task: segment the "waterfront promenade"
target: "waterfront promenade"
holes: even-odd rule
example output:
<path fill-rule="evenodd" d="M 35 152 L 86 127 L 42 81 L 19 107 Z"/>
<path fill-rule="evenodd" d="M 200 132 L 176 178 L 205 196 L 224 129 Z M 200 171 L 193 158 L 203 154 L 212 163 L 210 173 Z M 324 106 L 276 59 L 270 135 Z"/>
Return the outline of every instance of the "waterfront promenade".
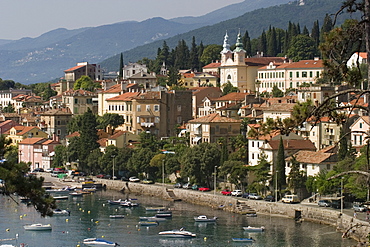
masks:
<path fill-rule="evenodd" d="M 284 217 L 295 218 L 300 221 L 311 221 L 320 224 L 324 224 L 333 226 L 339 231 L 346 233 L 345 237 L 353 238 L 360 242 L 367 242 L 367 236 L 370 229 L 369 223 L 365 221 L 366 213 L 357 213 L 357 217 L 354 218 L 353 210 L 344 208 L 342 216 L 339 209 L 326 208 L 318 207 L 316 203 L 284 204 L 280 202 L 267 202 L 259 200 L 249 200 L 242 198 L 238 198 L 220 195 L 219 193 L 207 192 L 203 192 L 181 189 L 173 189 L 173 186 L 158 184 L 150 185 L 137 183 L 133 183 L 116 180 L 95 179 L 97 183 L 102 183 L 107 189 L 111 189 L 119 191 L 124 188 L 127 193 L 140 194 L 162 198 L 166 200 L 173 200 L 173 195 L 178 199 L 191 203 L 228 211 L 236 213 L 244 213 L 239 210 L 240 205 L 247 205 L 259 214 L 263 214 Z M 45 177 L 45 182 L 49 183 L 53 183 L 55 187 L 74 186 L 81 188 L 83 184 L 76 182 L 64 182 L 57 178 L 51 177 L 50 174 L 39 174 Z"/>

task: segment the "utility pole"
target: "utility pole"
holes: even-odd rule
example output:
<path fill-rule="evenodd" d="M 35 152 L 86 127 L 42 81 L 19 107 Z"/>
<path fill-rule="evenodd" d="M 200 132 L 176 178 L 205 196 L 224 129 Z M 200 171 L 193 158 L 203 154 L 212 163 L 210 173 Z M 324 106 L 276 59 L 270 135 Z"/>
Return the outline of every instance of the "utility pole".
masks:
<path fill-rule="evenodd" d="M 217 170 L 217 166 L 214 166 L 214 197 L 216 194 L 216 184 L 217 172 L 216 168 Z"/>

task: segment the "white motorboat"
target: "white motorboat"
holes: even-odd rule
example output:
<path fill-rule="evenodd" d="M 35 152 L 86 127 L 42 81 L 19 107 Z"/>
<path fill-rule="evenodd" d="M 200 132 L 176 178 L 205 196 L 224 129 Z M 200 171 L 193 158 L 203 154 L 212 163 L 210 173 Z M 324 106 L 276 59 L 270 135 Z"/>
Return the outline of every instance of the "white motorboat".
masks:
<path fill-rule="evenodd" d="M 66 194 L 70 193 L 70 192 L 75 190 L 76 187 L 74 187 L 66 186 L 66 187 L 58 189 L 50 189 L 46 190 L 47 193 L 62 194 Z"/>
<path fill-rule="evenodd" d="M 172 213 L 170 212 L 166 212 L 164 213 L 157 213 L 155 216 L 155 217 L 160 218 L 168 218 L 172 217 Z"/>
<path fill-rule="evenodd" d="M 237 242 L 253 242 L 256 241 L 252 238 L 232 238 L 232 241 Z"/>
<path fill-rule="evenodd" d="M 74 197 L 79 197 L 83 196 L 84 193 L 83 193 L 77 191 L 73 192 L 72 192 L 68 194 Z"/>
<path fill-rule="evenodd" d="M 55 200 L 67 200 L 70 198 L 67 196 L 57 196 L 53 197 Z"/>
<path fill-rule="evenodd" d="M 53 212 L 53 215 L 56 216 L 68 216 L 70 215 L 70 211 L 68 210 L 55 209 Z"/>
<path fill-rule="evenodd" d="M 194 217 L 195 222 L 216 222 L 217 218 L 218 217 L 209 218 L 205 215 L 201 215 L 197 217 Z"/>
<path fill-rule="evenodd" d="M 118 219 L 119 218 L 123 218 L 126 216 L 122 215 L 111 215 L 108 217 Z"/>
<path fill-rule="evenodd" d="M 134 207 L 140 205 L 137 203 L 135 203 L 131 201 L 127 200 L 120 202 L 120 205 L 123 207 Z"/>
<path fill-rule="evenodd" d="M 246 226 L 248 227 L 243 227 L 244 230 L 248 232 L 262 232 L 266 229 L 265 228 L 264 226 L 258 227 Z"/>
<path fill-rule="evenodd" d="M 117 199 L 119 200 L 108 200 L 107 202 L 111 205 L 120 205 L 121 202 L 123 202 L 122 199 Z"/>
<path fill-rule="evenodd" d="M 119 244 L 117 243 L 113 243 L 115 242 L 108 241 L 104 239 L 94 238 L 88 238 L 83 240 L 83 243 L 88 246 L 119 246 Z"/>
<path fill-rule="evenodd" d="M 196 234 L 190 232 L 185 230 L 186 229 L 182 228 L 178 230 L 163 231 L 159 233 L 160 236 L 172 238 L 189 238 L 196 237 Z"/>
<path fill-rule="evenodd" d="M 147 221 L 162 222 L 167 221 L 167 219 L 165 218 L 160 218 L 151 216 L 149 217 L 143 216 L 138 218 L 140 218 L 140 221 Z"/>
<path fill-rule="evenodd" d="M 167 208 L 164 207 L 146 207 L 146 211 L 163 211 Z"/>
<path fill-rule="evenodd" d="M 38 224 L 25 225 L 24 228 L 25 230 L 34 231 L 41 231 L 52 230 L 52 228 L 51 224 L 42 224 L 36 223 Z"/>
<path fill-rule="evenodd" d="M 140 221 L 139 224 L 141 226 L 157 226 L 159 223 L 156 221 Z"/>

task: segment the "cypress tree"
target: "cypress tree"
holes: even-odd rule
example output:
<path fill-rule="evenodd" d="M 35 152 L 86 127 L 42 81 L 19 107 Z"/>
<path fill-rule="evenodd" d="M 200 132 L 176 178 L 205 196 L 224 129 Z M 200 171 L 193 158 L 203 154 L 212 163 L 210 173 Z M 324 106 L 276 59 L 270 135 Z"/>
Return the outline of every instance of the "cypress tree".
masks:
<path fill-rule="evenodd" d="M 274 170 L 274 172 L 277 172 L 277 174 L 275 174 L 274 178 L 275 180 L 277 176 L 277 181 L 278 189 L 281 190 L 286 184 L 285 165 L 285 158 L 283 140 L 281 136 L 277 155 L 276 166 Z"/>
<path fill-rule="evenodd" d="M 267 46 L 267 55 L 270 56 L 276 56 L 277 52 L 277 50 L 276 45 L 277 47 L 276 33 L 275 28 L 271 28 L 269 32 Z"/>
<path fill-rule="evenodd" d="M 267 40 L 265 31 L 263 29 L 263 31 L 260 37 L 260 41 L 259 48 L 260 52 L 263 52 L 263 54 L 266 54 L 267 50 Z"/>
<path fill-rule="evenodd" d="M 192 39 L 192 43 L 190 53 L 190 69 L 194 71 L 194 70 L 198 70 L 199 60 L 198 51 L 197 46 L 195 42 L 195 38 L 193 35 Z"/>
<path fill-rule="evenodd" d="M 306 26 L 304 26 L 302 34 L 308 36 L 309 36 L 309 32 Z"/>
<path fill-rule="evenodd" d="M 123 77 L 123 53 L 120 54 L 120 58 L 119 73 L 119 79 L 122 79 Z"/>
<path fill-rule="evenodd" d="M 248 32 L 247 30 L 242 38 L 243 46 L 246 52 L 246 56 L 251 56 L 252 52 L 251 54 L 251 40 Z"/>
<path fill-rule="evenodd" d="M 202 42 L 203 41 L 201 41 L 198 47 L 198 58 L 200 58 L 202 55 L 204 50 L 204 46 Z M 201 59 L 199 59 L 199 60 L 198 64 L 199 63 L 198 67 L 198 71 L 201 71 L 204 65 L 201 61 Z"/>
<path fill-rule="evenodd" d="M 325 15 L 323 26 L 321 27 L 320 38 L 320 42 L 324 42 L 324 38 L 326 33 L 330 32 L 333 28 L 333 23 L 331 18 L 330 15 L 326 14 L 326 17 Z"/>
<path fill-rule="evenodd" d="M 315 41 L 316 47 L 320 46 L 319 45 L 320 39 L 320 35 L 319 24 L 318 20 L 316 20 L 313 25 L 312 31 L 311 32 L 311 36 Z"/>
<path fill-rule="evenodd" d="M 338 160 L 344 160 L 347 156 L 349 152 L 348 149 L 348 144 L 347 137 L 345 135 L 343 128 L 341 128 L 340 131 L 340 138 L 338 154 Z"/>

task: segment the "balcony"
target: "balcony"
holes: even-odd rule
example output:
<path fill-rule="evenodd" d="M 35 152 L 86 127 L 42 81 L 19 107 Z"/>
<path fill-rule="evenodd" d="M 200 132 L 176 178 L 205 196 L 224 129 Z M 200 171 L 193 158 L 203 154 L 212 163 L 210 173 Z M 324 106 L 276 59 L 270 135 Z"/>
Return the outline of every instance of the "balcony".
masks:
<path fill-rule="evenodd" d="M 141 127 L 143 127 L 148 128 L 156 126 L 155 125 L 155 124 L 151 122 L 142 122 L 140 123 Z"/>

